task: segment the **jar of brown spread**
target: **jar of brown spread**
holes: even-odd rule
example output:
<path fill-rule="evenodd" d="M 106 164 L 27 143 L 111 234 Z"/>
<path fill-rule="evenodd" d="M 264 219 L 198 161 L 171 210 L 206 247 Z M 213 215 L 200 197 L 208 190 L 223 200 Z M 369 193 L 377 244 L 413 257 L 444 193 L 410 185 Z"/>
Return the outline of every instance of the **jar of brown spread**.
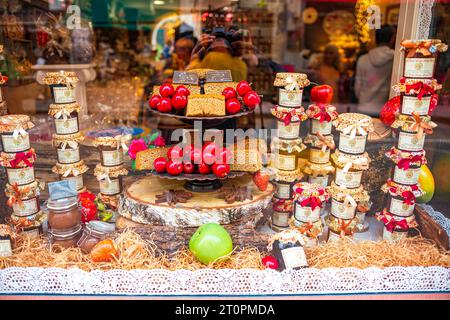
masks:
<path fill-rule="evenodd" d="M 79 225 L 73 228 L 61 231 L 51 230 L 48 231 L 49 237 L 49 241 L 52 249 L 53 251 L 53 246 L 59 246 L 63 248 L 67 248 L 76 247 L 81 234 L 82 227 L 83 226 Z"/>
<path fill-rule="evenodd" d="M 67 230 L 76 227 L 80 224 L 81 216 L 81 212 L 79 208 L 78 199 L 76 196 L 66 198 L 54 200 L 50 199 L 47 204 L 48 212 L 48 220 L 49 228 L 53 230 Z"/>
<path fill-rule="evenodd" d="M 97 243 L 106 238 L 107 238 L 110 233 L 114 232 L 116 225 L 100 221 L 91 221 L 85 225 L 85 228 L 81 237 L 78 242 L 78 246 L 82 249 L 82 251 L 86 253 L 90 253 L 92 249 Z"/>

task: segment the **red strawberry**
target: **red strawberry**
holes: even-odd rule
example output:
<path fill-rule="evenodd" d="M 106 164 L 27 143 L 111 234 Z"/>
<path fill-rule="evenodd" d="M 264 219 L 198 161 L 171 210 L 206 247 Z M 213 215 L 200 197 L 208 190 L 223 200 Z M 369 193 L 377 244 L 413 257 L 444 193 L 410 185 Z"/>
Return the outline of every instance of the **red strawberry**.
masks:
<path fill-rule="evenodd" d="M 380 113 L 380 120 L 385 124 L 389 126 L 395 121 L 396 114 L 399 112 L 400 106 L 400 96 L 396 96 L 388 101 L 382 108 L 382 109 Z"/>
<path fill-rule="evenodd" d="M 253 181 L 260 191 L 264 191 L 267 189 L 270 178 L 269 174 L 265 172 L 259 171 L 253 175 Z"/>

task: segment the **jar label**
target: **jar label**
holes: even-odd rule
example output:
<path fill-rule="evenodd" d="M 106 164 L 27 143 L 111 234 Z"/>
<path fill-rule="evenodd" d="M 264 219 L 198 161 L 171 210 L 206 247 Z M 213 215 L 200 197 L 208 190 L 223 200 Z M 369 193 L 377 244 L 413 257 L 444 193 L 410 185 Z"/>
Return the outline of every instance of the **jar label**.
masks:
<path fill-rule="evenodd" d="M 111 150 L 113 151 L 107 150 L 102 150 L 102 155 L 103 165 L 106 166 L 114 166 L 121 165 L 124 161 L 123 153 L 122 153 L 121 149 L 117 150 Z"/>
<path fill-rule="evenodd" d="M 410 205 L 402 202 L 404 201 L 391 197 L 391 201 L 389 211 L 391 213 L 399 216 L 406 217 L 411 216 L 413 213 L 415 206 L 414 204 Z"/>
<path fill-rule="evenodd" d="M 63 119 L 55 119 L 55 125 L 56 133 L 59 134 L 71 134 L 79 132 L 78 122 L 78 118 L 77 117 L 73 117 L 65 120 Z"/>
<path fill-rule="evenodd" d="M 423 135 L 420 139 L 416 133 L 401 132 L 400 130 L 399 134 L 398 143 L 398 149 L 404 150 L 407 151 L 419 151 L 423 150 L 423 148 L 425 140 L 425 135 Z"/>
<path fill-rule="evenodd" d="M 8 239 L 4 239 L 6 240 L 0 240 L 0 257 L 7 257 L 12 255 L 11 241 Z"/>
<path fill-rule="evenodd" d="M 303 248 L 299 246 L 296 246 L 281 250 L 281 252 L 286 269 L 291 269 L 308 266 L 305 253 Z"/>
<path fill-rule="evenodd" d="M 362 175 L 362 171 L 353 171 L 355 172 L 349 171 L 345 172 L 341 169 L 336 167 L 336 171 L 335 182 L 338 186 L 349 188 L 356 188 L 360 186 L 361 184 Z"/>
<path fill-rule="evenodd" d="M 28 184 L 34 182 L 35 180 L 34 168 L 32 167 L 26 167 L 24 168 L 6 168 L 8 179 L 8 183 L 12 185 L 15 184 L 19 185 L 19 186 Z"/>
<path fill-rule="evenodd" d="M 291 171 L 296 170 L 297 166 L 297 160 L 295 155 L 284 155 L 278 154 L 277 157 L 277 168 L 281 170 Z"/>
<path fill-rule="evenodd" d="M 58 162 L 62 164 L 70 164 L 75 163 L 80 161 L 80 159 L 79 148 L 75 149 L 67 148 L 64 150 L 58 148 L 57 150 Z"/>
<path fill-rule="evenodd" d="M 347 206 L 342 202 L 340 202 L 334 199 L 332 199 L 331 208 L 331 214 L 336 217 L 339 218 L 347 220 L 352 219 L 355 217 L 356 211 L 356 207 L 351 206 Z"/>
<path fill-rule="evenodd" d="M 53 87 L 54 101 L 56 103 L 72 103 L 76 101 L 75 96 L 75 90 L 74 88 L 60 87 Z"/>
<path fill-rule="evenodd" d="M 414 185 L 418 183 L 420 172 L 420 168 L 412 168 L 405 170 L 401 169 L 396 166 L 395 165 L 394 175 L 393 179 L 396 183 L 408 185 Z"/>
<path fill-rule="evenodd" d="M 14 215 L 20 217 L 22 217 L 38 213 L 39 211 L 39 207 L 38 200 L 35 196 L 34 198 L 28 199 L 23 199 L 21 203 L 14 203 L 13 206 Z"/>
<path fill-rule="evenodd" d="M 395 242 L 407 237 L 407 232 L 401 232 L 395 231 L 391 232 L 389 231 L 385 228 L 383 228 L 383 239 L 386 240 L 393 242 Z"/>
<path fill-rule="evenodd" d="M 405 77 L 414 78 L 414 77 L 419 78 L 431 78 L 433 77 L 435 61 L 435 57 L 430 58 L 405 58 L 405 66 L 404 75 Z"/>
<path fill-rule="evenodd" d="M 431 101 L 431 96 L 423 97 L 420 101 L 417 97 L 413 96 L 408 96 L 404 95 L 402 99 L 401 113 L 408 115 L 412 115 L 413 113 L 414 112 L 421 116 L 426 115 L 428 115 L 430 103 Z"/>
<path fill-rule="evenodd" d="M 274 211 L 272 215 L 272 224 L 279 227 L 289 227 L 289 212 L 282 212 Z"/>
<path fill-rule="evenodd" d="M 279 91 L 279 99 L 278 103 L 280 106 L 289 107 L 300 107 L 302 103 L 302 98 L 303 90 L 293 91 L 286 90 L 280 88 Z"/>
<path fill-rule="evenodd" d="M 364 153 L 365 149 L 367 135 L 365 136 L 355 136 L 355 138 L 351 139 L 350 135 L 345 134 L 340 132 L 339 149 L 340 151 L 351 154 L 360 154 Z"/>
<path fill-rule="evenodd" d="M 314 183 L 319 185 L 323 187 L 327 187 L 328 185 L 328 175 L 324 176 L 317 176 L 315 177 L 310 175 L 308 179 L 309 183 Z"/>
<path fill-rule="evenodd" d="M 110 183 L 106 180 L 102 180 L 99 182 L 100 186 L 100 191 L 102 194 L 109 195 L 113 195 L 117 194 L 121 192 L 120 188 L 120 184 L 119 179 L 112 179 Z"/>
<path fill-rule="evenodd" d="M 282 121 L 278 121 L 278 136 L 279 138 L 290 139 L 294 139 L 299 137 L 300 127 L 300 122 L 291 122 L 290 124 L 286 126 Z"/>
<path fill-rule="evenodd" d="M 30 149 L 30 143 L 29 136 L 28 134 L 24 136 L 19 135 L 16 139 L 11 135 L 3 135 L 1 136 L 3 148 L 4 152 L 13 153 L 18 152 L 22 152 L 27 150 Z"/>
<path fill-rule="evenodd" d="M 294 216 L 296 220 L 306 223 L 307 222 L 315 222 L 319 220 L 320 218 L 320 212 L 321 208 L 320 207 L 316 207 L 313 211 L 311 207 L 303 207 L 298 203 L 296 201 L 295 206 Z"/>
<path fill-rule="evenodd" d="M 330 149 L 327 148 L 326 151 L 322 151 L 321 149 L 311 148 L 310 151 L 310 161 L 314 163 L 324 164 L 329 162 L 330 154 Z"/>
<path fill-rule="evenodd" d="M 84 186 L 83 177 L 82 175 L 79 175 L 75 177 L 62 177 L 61 180 L 72 180 L 76 182 L 76 187 L 77 191 L 81 190 Z"/>
<path fill-rule="evenodd" d="M 291 189 L 291 185 L 289 184 L 274 182 L 274 183 L 276 186 L 276 197 L 282 199 L 289 199 L 291 198 L 290 193 Z"/>
<path fill-rule="evenodd" d="M 327 135 L 331 134 L 332 127 L 332 123 L 330 122 L 323 121 L 322 124 L 319 120 L 313 119 L 311 119 L 311 133 L 314 134 L 320 133 L 323 135 Z"/>

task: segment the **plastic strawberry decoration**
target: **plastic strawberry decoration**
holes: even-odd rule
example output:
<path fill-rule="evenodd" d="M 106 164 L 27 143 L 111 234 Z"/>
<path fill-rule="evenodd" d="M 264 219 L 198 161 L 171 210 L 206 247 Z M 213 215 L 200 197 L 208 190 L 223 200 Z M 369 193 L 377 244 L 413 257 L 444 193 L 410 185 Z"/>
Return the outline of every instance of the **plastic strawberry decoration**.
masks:
<path fill-rule="evenodd" d="M 399 111 L 400 107 L 400 96 L 396 96 L 388 101 L 382 108 L 381 112 L 380 113 L 380 119 L 385 125 L 390 126 L 395 120 L 396 115 Z"/>
<path fill-rule="evenodd" d="M 95 202 L 93 201 L 97 198 L 96 197 L 93 193 L 89 192 L 84 192 L 79 194 L 79 200 L 81 204 L 81 221 L 82 223 L 86 223 L 92 220 L 96 220 L 97 218 L 97 206 Z"/>

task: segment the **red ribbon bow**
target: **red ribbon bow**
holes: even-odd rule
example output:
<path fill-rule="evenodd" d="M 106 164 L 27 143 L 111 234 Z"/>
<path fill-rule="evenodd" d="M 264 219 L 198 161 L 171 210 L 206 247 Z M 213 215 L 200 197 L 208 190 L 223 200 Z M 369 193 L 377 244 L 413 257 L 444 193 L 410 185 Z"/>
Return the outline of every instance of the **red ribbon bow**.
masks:
<path fill-rule="evenodd" d="M 418 155 L 416 155 L 409 158 L 404 158 L 400 160 L 399 161 L 397 164 L 398 168 L 402 169 L 403 170 L 407 170 L 410 168 L 411 164 L 412 163 L 416 163 L 421 164 L 422 160 L 422 156 Z"/>
<path fill-rule="evenodd" d="M 34 165 L 29 161 L 31 160 L 35 160 L 35 154 L 31 151 L 27 151 L 29 152 L 21 152 L 16 154 L 14 159 L 10 161 L 10 164 L 12 168 L 17 168 L 17 167 L 22 161 L 27 167 L 31 167 Z"/>
<path fill-rule="evenodd" d="M 318 207 L 322 208 L 322 201 L 316 197 L 312 196 L 309 197 L 301 201 L 300 204 L 303 207 L 309 206 L 314 210 Z"/>
<path fill-rule="evenodd" d="M 316 107 L 319 109 L 319 112 L 314 115 L 314 118 L 318 119 L 320 123 L 324 122 L 329 122 L 331 121 L 331 117 L 329 113 L 326 110 L 326 106 L 328 105 L 321 103 L 317 103 Z"/>
<path fill-rule="evenodd" d="M 420 81 L 412 84 L 406 84 L 406 92 L 408 93 L 412 90 L 417 93 L 419 101 L 420 100 L 421 100 L 424 95 L 432 95 L 435 93 L 434 89 L 430 86 Z"/>
<path fill-rule="evenodd" d="M 414 205 L 416 200 L 416 198 L 412 191 L 404 191 L 401 196 L 403 197 L 403 203 L 410 205 Z"/>
<path fill-rule="evenodd" d="M 409 228 L 408 223 L 405 218 L 398 221 L 394 219 L 393 215 L 385 211 L 384 211 L 381 218 L 380 219 L 381 222 L 383 222 L 386 228 L 389 232 L 393 232 L 396 228 L 403 231 L 407 231 Z"/>

